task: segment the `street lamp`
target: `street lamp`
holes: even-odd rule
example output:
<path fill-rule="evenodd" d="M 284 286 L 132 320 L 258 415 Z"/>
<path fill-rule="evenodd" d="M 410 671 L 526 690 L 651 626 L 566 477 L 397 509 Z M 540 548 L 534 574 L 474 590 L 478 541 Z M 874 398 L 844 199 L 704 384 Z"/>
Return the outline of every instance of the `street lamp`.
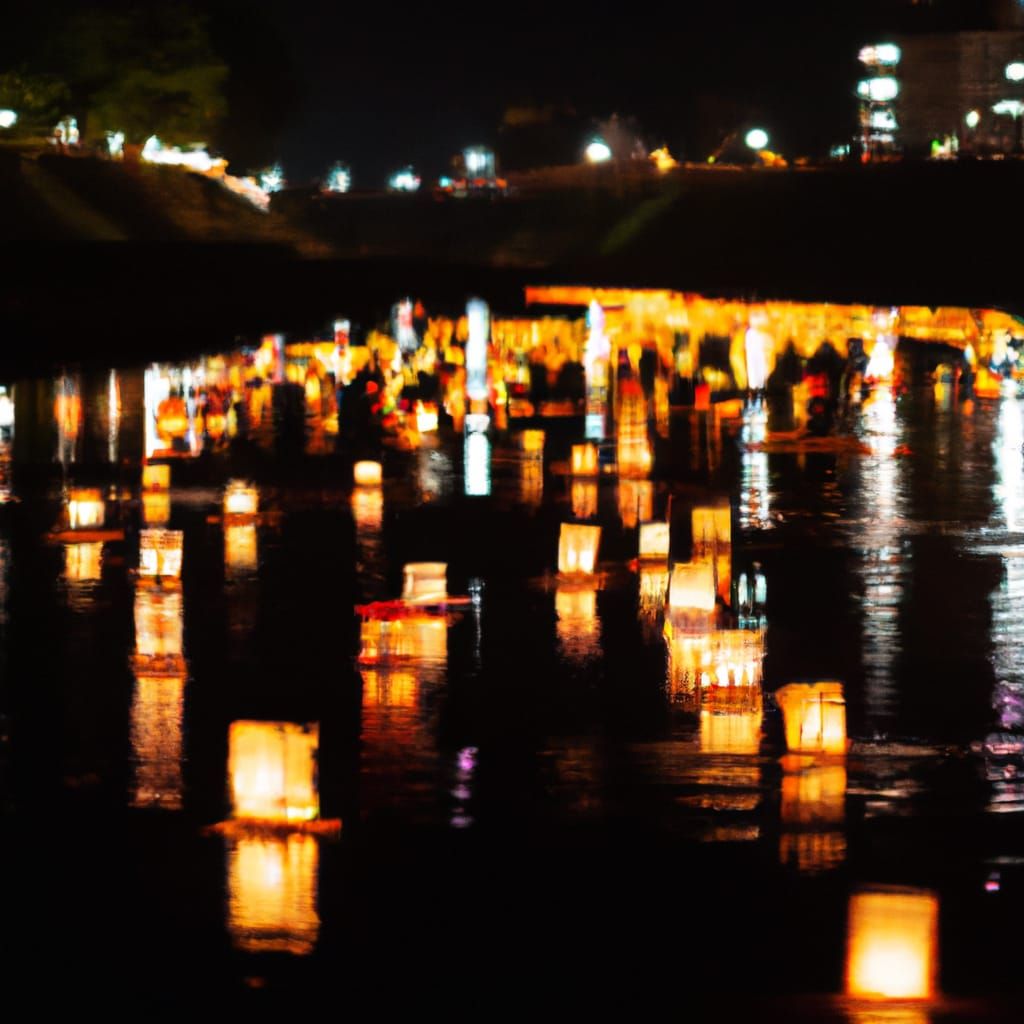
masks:
<path fill-rule="evenodd" d="M 595 139 L 586 146 L 585 154 L 587 161 L 594 164 L 606 162 L 611 158 L 612 154 L 610 147 L 601 139 Z"/>
<path fill-rule="evenodd" d="M 760 128 L 754 128 L 747 132 L 745 139 L 746 145 L 750 148 L 756 151 L 764 150 L 768 146 L 769 138 L 767 132 Z"/>

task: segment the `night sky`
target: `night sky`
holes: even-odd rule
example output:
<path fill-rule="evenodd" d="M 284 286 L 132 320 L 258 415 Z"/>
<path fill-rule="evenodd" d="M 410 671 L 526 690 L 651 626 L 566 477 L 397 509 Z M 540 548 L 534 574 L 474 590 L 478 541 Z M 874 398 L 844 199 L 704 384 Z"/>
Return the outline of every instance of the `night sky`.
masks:
<path fill-rule="evenodd" d="M 471 142 L 501 147 L 509 139 L 498 130 L 509 106 L 553 106 L 569 153 L 580 154 L 592 125 L 613 113 L 632 118 L 649 147 L 666 143 L 678 158 L 703 160 L 729 132 L 757 122 L 769 131 L 774 145 L 788 155 L 819 154 L 848 138 L 853 124 L 857 48 L 889 31 L 988 26 L 992 16 L 986 0 L 860 0 L 842 3 L 781 1 L 757 5 L 726 0 L 685 0 L 670 13 L 650 13 L 654 5 L 514 2 L 403 4 L 214 0 L 194 4 L 209 13 L 215 45 L 233 70 L 228 88 L 229 116 L 215 144 L 243 171 L 278 155 L 293 183 L 312 179 L 338 159 L 351 164 L 356 186 L 379 187 L 392 170 L 411 162 L 430 178 L 444 172 L 452 155 Z M 29 50 L 63 0 L 41 1 L 15 12 L 12 32 L 0 44 L 0 60 Z M 120 0 L 102 0 L 87 6 L 117 6 Z"/>

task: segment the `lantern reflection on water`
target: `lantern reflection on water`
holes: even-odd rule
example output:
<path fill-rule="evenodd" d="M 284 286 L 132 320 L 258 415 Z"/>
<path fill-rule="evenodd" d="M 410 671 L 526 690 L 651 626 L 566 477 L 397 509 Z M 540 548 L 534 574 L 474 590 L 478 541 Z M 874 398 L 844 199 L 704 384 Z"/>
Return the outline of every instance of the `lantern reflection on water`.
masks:
<path fill-rule="evenodd" d="M 224 496 L 223 505 L 223 512 L 226 517 L 248 518 L 255 517 L 258 512 L 258 489 L 240 480 L 231 480 L 227 485 Z"/>
<path fill-rule="evenodd" d="M 558 573 L 569 575 L 589 575 L 594 573 L 601 533 L 601 527 L 597 526 L 563 523 L 561 527 L 558 556 Z"/>
<path fill-rule="evenodd" d="M 258 543 L 255 523 L 233 523 L 224 526 L 225 560 L 225 567 L 229 575 L 256 573 L 258 567 Z"/>
<path fill-rule="evenodd" d="M 520 500 L 524 505 L 533 506 L 539 506 L 543 499 L 544 474 L 542 461 L 530 458 L 523 461 L 520 465 L 520 479 L 519 484 Z"/>
<path fill-rule="evenodd" d="M 157 664 L 167 666 L 168 671 L 178 671 L 183 649 L 183 628 L 182 595 L 180 590 L 168 590 L 140 585 L 135 593 L 134 616 L 136 640 L 136 656 L 152 671 Z"/>
<path fill-rule="evenodd" d="M 596 588 L 577 585 L 557 586 L 555 595 L 556 629 L 560 650 L 567 660 L 581 663 L 600 656 L 601 629 L 596 610 Z"/>
<path fill-rule="evenodd" d="M 719 691 L 702 702 L 700 717 L 700 748 L 702 753 L 756 755 L 759 750 L 763 715 L 761 691 L 758 684 L 726 691 Z"/>
<path fill-rule="evenodd" d="M 372 663 L 403 659 L 444 661 L 447 657 L 447 619 L 442 616 L 415 615 L 398 617 L 393 619 L 375 618 L 364 619 L 361 625 L 361 652 L 359 658 L 361 662 Z"/>
<path fill-rule="evenodd" d="M 598 486 L 595 480 L 573 479 L 571 483 L 571 505 L 573 517 L 579 519 L 588 519 L 597 516 L 598 498 Z"/>
<path fill-rule="evenodd" d="M 101 528 L 105 521 L 105 503 L 101 490 L 92 488 L 71 488 L 67 504 L 68 524 L 71 530 Z"/>
<path fill-rule="evenodd" d="M 301 725 L 283 722 L 236 721 L 231 724 L 229 732 L 229 768 L 234 819 L 271 824 L 313 821 L 320 816 L 316 780 L 316 762 L 319 734 L 319 724 Z"/>
<path fill-rule="evenodd" d="M 635 529 L 641 521 L 652 519 L 653 513 L 653 485 L 649 480 L 620 479 L 618 483 L 619 513 L 624 529 Z"/>
<path fill-rule="evenodd" d="M 432 562 L 409 563 L 404 566 L 402 599 L 407 602 L 424 604 L 446 600 L 447 594 L 447 563 Z"/>
<path fill-rule="evenodd" d="M 780 863 L 793 863 L 801 873 L 813 874 L 833 869 L 843 862 L 846 851 L 845 833 L 835 828 L 845 821 L 846 769 L 842 764 L 804 764 L 786 765 L 790 758 L 784 758 L 781 800 L 781 820 L 784 827 L 780 842 Z"/>
<path fill-rule="evenodd" d="M 571 471 L 573 476 L 591 477 L 598 474 L 598 454 L 596 445 L 589 443 L 573 445 L 571 451 Z"/>
<path fill-rule="evenodd" d="M 669 652 L 669 674 L 670 690 L 674 697 L 702 695 L 706 698 L 716 697 L 724 701 L 746 701 L 756 692 L 759 708 L 764 652 L 764 636 L 762 632 L 746 630 L 717 630 L 701 632 L 690 632 L 676 628 L 668 618 L 664 630 Z"/>
<path fill-rule="evenodd" d="M 666 522 L 642 522 L 639 527 L 639 556 L 640 560 L 664 561 L 668 559 L 670 547 L 670 524 Z"/>
<path fill-rule="evenodd" d="M 182 729 L 185 674 L 148 674 L 140 670 L 137 674 L 130 716 L 130 735 L 134 765 L 134 789 L 131 802 L 134 807 L 160 807 L 176 811 L 182 807 Z"/>
<path fill-rule="evenodd" d="M 139 575 L 146 577 L 169 579 L 179 578 L 181 574 L 183 549 L 183 531 L 155 529 L 145 529 L 140 532 L 140 556 Z"/>
<path fill-rule="evenodd" d="M 368 531 L 378 531 L 382 528 L 383 512 L 383 494 L 379 488 L 355 487 L 351 496 L 351 508 L 358 534 Z"/>
<path fill-rule="evenodd" d="M 83 582 L 101 579 L 102 541 L 85 543 L 73 543 L 65 545 L 65 576 L 68 582 Z"/>
<path fill-rule="evenodd" d="M 143 521 L 147 526 L 156 527 L 164 526 L 169 520 L 171 504 L 169 490 L 161 491 L 143 491 L 142 496 L 142 503 Z"/>
<path fill-rule="evenodd" d="M 520 442 L 522 450 L 526 455 L 536 458 L 542 458 L 545 444 L 545 431 L 538 429 L 525 429 L 520 435 Z"/>
<path fill-rule="evenodd" d="M 418 703 L 419 685 L 417 674 L 413 672 L 393 669 L 380 670 L 360 667 L 360 671 L 363 681 L 363 696 L 362 700 L 364 707 L 393 708 L 414 708 Z"/>
<path fill-rule="evenodd" d="M 656 628 L 658 616 L 664 608 L 669 579 L 669 573 L 667 568 L 657 565 L 641 565 L 639 575 L 639 615 L 647 629 Z"/>
<path fill-rule="evenodd" d="M 672 611 L 707 613 L 714 612 L 716 596 L 713 567 L 705 563 L 677 563 L 673 567 L 669 591 L 669 606 Z"/>
<path fill-rule="evenodd" d="M 142 468 L 142 487 L 144 491 L 167 491 L 170 486 L 170 465 L 158 463 L 145 463 Z"/>
<path fill-rule="evenodd" d="M 789 684 L 776 691 L 775 698 L 783 713 L 787 748 L 793 752 L 839 755 L 845 754 L 847 745 L 845 705 L 842 684 L 837 682 L 820 682 L 812 684 Z"/>
<path fill-rule="evenodd" d="M 871 999 L 927 999 L 934 996 L 938 940 L 938 898 L 934 893 L 914 889 L 880 888 L 852 894 L 849 902 L 846 989 L 848 995 Z"/>
<path fill-rule="evenodd" d="M 355 484 L 362 487 L 375 487 L 380 485 L 382 481 L 382 467 L 380 462 L 363 460 L 355 463 L 353 472 Z"/>
<path fill-rule="evenodd" d="M 305 834 L 274 835 L 260 834 L 240 837 L 231 841 L 228 848 L 228 928 L 236 948 L 249 953 L 283 953 L 305 955 L 311 953 L 317 940 L 320 924 L 316 909 L 316 884 L 319 854 L 317 839 Z"/>

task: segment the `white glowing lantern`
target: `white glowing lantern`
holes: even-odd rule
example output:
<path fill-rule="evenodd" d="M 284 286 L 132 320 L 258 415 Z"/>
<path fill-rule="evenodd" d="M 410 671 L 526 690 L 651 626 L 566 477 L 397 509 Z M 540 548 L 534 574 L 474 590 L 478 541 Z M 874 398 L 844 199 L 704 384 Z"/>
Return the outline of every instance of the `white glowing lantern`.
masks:
<path fill-rule="evenodd" d="M 438 409 L 436 403 L 424 403 L 417 400 L 416 407 L 416 425 L 419 433 L 435 432 L 438 428 Z"/>
<path fill-rule="evenodd" d="M 316 909 L 316 886 L 319 850 L 316 838 L 305 834 L 274 835 L 257 834 L 239 837 L 231 842 L 228 851 L 228 913 L 227 926 L 235 947 L 246 953 L 281 953 L 293 955 L 308 955 L 313 951 L 318 937 L 320 921 Z"/>
<path fill-rule="evenodd" d="M 319 724 L 300 725 L 286 722 L 235 721 L 229 729 L 229 761 L 233 814 L 236 819 L 272 823 L 293 823 L 313 820 L 319 817 L 316 771 L 319 731 Z"/>
<path fill-rule="evenodd" d="M 139 574 L 144 577 L 163 578 L 179 578 L 181 574 L 183 550 L 183 531 L 156 529 L 140 530 L 140 555 Z"/>
<path fill-rule="evenodd" d="M 373 461 L 364 461 L 357 461 L 354 466 L 354 483 L 360 486 L 379 486 L 382 481 L 382 468 L 381 463 Z"/>
<path fill-rule="evenodd" d="M 1012 82 L 1017 83 L 1024 81 L 1024 62 L 1014 61 L 1006 65 L 1005 70 L 1005 75 L 1006 79 Z"/>
<path fill-rule="evenodd" d="M 581 574 L 586 576 L 594 573 L 601 533 L 601 527 L 597 526 L 563 523 L 561 527 L 558 556 L 558 567 L 559 573 L 570 575 Z"/>
<path fill-rule="evenodd" d="M 235 480 L 229 482 L 224 493 L 223 510 L 225 516 L 241 518 L 248 518 L 256 516 L 258 512 L 258 492 L 256 488 L 242 481 Z"/>
<path fill-rule="evenodd" d="M 912 889 L 880 889 L 853 893 L 849 906 L 846 991 L 849 995 L 869 999 L 928 999 L 934 996 L 938 941 L 938 898 L 934 893 Z"/>
<path fill-rule="evenodd" d="M 409 166 L 393 174 L 389 180 L 389 186 L 392 190 L 396 191 L 412 193 L 418 190 L 421 184 L 420 176 Z"/>
<path fill-rule="evenodd" d="M 168 490 L 170 486 L 171 467 L 167 464 L 146 463 L 142 469 L 142 486 L 144 491 Z"/>
<path fill-rule="evenodd" d="M 859 98 L 881 103 L 894 101 L 899 92 L 899 84 L 896 78 L 890 77 L 879 77 L 861 80 L 856 87 Z"/>
<path fill-rule="evenodd" d="M 747 132 L 745 139 L 746 145 L 750 148 L 757 151 L 763 150 L 767 147 L 769 139 L 767 132 L 760 128 L 754 128 Z"/>
<path fill-rule="evenodd" d="M 12 127 L 17 123 L 18 115 L 16 111 L 8 108 L 0 109 L 0 128 L 7 129 Z"/>
<path fill-rule="evenodd" d="M 349 169 L 346 165 L 337 162 L 329 171 L 325 184 L 326 190 L 337 193 L 347 193 L 351 186 L 351 173 Z"/>
<path fill-rule="evenodd" d="M 96 542 L 66 544 L 65 549 L 65 577 L 70 582 L 83 582 L 101 579 L 102 542 Z"/>
<path fill-rule="evenodd" d="M 971 109 L 965 116 L 965 121 L 968 128 L 973 129 L 977 127 L 980 122 L 981 118 L 980 112 L 975 109 Z"/>
<path fill-rule="evenodd" d="M 710 613 L 714 611 L 716 594 L 713 567 L 706 563 L 680 563 L 673 566 L 669 590 L 669 607 L 673 611 Z"/>
<path fill-rule="evenodd" d="M 447 600 L 447 563 L 431 562 L 429 563 L 409 563 L 404 566 L 403 598 L 406 602 L 425 604 Z"/>
<path fill-rule="evenodd" d="M 486 400 L 488 396 L 487 378 L 488 346 L 490 335 L 489 309 L 486 303 L 479 299 L 472 299 L 467 304 L 468 337 L 465 349 L 466 387 L 466 394 L 471 400 L 480 401 Z"/>
<path fill-rule="evenodd" d="M 644 560 L 655 560 L 664 561 L 668 559 L 670 546 L 670 525 L 666 522 L 646 522 L 639 525 L 639 559 Z"/>
<path fill-rule="evenodd" d="M 75 488 L 70 491 L 67 508 L 69 525 L 72 530 L 85 530 L 99 528 L 104 525 L 105 517 L 105 503 L 100 489 L 84 488 Z"/>
<path fill-rule="evenodd" d="M 588 162 L 594 164 L 606 162 L 612 158 L 612 151 L 605 141 L 601 139 L 593 139 L 587 146 L 585 150 L 585 155 Z"/>
<path fill-rule="evenodd" d="M 776 691 L 775 698 L 783 713 L 787 747 L 791 752 L 845 755 L 847 746 L 846 725 L 846 712 L 842 684 L 838 682 L 821 682 L 812 684 L 789 684 Z"/>
<path fill-rule="evenodd" d="M 571 454 L 571 467 L 572 475 L 585 477 L 596 476 L 598 472 L 598 454 L 596 445 L 589 443 L 572 445 Z"/>

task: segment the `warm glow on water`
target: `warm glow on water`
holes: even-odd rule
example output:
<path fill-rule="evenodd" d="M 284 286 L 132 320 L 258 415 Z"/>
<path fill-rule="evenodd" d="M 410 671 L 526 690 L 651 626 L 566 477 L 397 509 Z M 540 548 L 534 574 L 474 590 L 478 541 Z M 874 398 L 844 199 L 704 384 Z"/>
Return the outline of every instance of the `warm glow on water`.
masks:
<path fill-rule="evenodd" d="M 229 738 L 229 771 L 234 818 L 259 822 L 301 822 L 319 817 L 319 802 L 316 779 L 316 760 L 319 736 L 319 726 L 276 722 L 237 721 L 231 724 Z"/>
<path fill-rule="evenodd" d="M 182 768 L 185 676 L 141 674 L 137 675 L 131 708 L 130 735 L 134 766 L 134 784 L 131 802 L 134 807 L 158 807 L 168 810 L 178 810 L 182 807 L 183 793 Z"/>

